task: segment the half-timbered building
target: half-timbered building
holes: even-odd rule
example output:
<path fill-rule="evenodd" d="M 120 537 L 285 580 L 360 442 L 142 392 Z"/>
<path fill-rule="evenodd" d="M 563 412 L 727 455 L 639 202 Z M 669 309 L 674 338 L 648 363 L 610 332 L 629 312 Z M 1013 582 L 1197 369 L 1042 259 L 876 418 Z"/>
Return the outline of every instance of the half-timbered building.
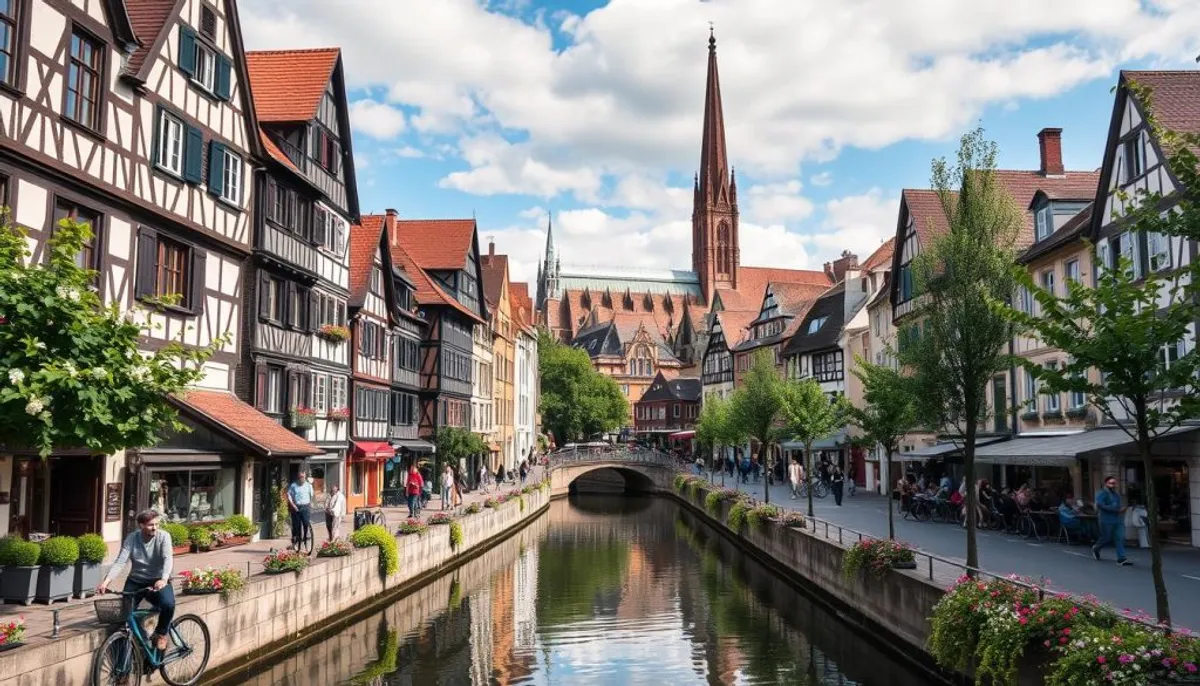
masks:
<path fill-rule="evenodd" d="M 421 357 L 420 432 L 423 437 L 431 437 L 442 427 L 471 428 L 471 407 L 473 372 L 473 330 L 476 325 L 485 325 L 488 317 L 486 304 L 481 295 L 482 278 L 475 220 L 396 220 L 396 231 L 390 238 L 397 262 L 414 281 L 417 306 L 427 325 L 427 334 L 422 342 Z M 465 470 L 465 463 L 457 466 Z"/>
<path fill-rule="evenodd" d="M 351 424 L 350 433 L 352 443 L 348 461 L 345 490 L 348 508 L 379 505 L 383 486 L 384 464 L 396 454 L 390 444 L 391 380 L 394 347 L 392 329 L 395 306 L 395 285 L 392 275 L 392 263 L 383 215 L 363 216 L 361 224 L 350 227 L 350 283 L 349 314 L 352 348 L 352 373 L 350 395 Z"/>
<path fill-rule="evenodd" d="M 142 344 L 150 351 L 176 341 L 200 347 L 222 339 L 195 389 L 173 399 L 193 431 L 186 440 L 170 435 L 156 447 L 112 455 L 58 454 L 45 461 L 24 454 L 0 463 L 18 474 L 3 529 L 71 534 L 95 531 L 114 541 L 131 523 L 128 513 L 153 504 L 171 521 L 206 521 L 251 511 L 250 462 L 255 458 L 309 454 L 311 446 L 232 396 L 241 343 L 243 268 L 251 249 L 253 190 L 249 185 L 250 161 L 260 153 L 234 0 L 197 0 L 102 2 L 95 0 L 17 0 L 0 6 L 6 37 L 0 84 L 0 201 L 12 208 L 13 222 L 28 230 L 34 259 L 43 259 L 45 241 L 61 218 L 70 217 L 90 224 L 94 235 L 79 260 L 101 273 L 97 285 L 105 301 L 131 311 L 150 325 Z M 171 306 L 147 308 L 142 303 L 167 296 Z"/>
<path fill-rule="evenodd" d="M 252 52 L 246 57 L 265 158 L 253 181 L 256 193 L 253 272 L 244 289 L 246 342 L 242 356 L 251 372 L 240 379 L 239 392 L 248 401 L 323 450 L 307 464 L 318 506 L 332 485 L 341 485 L 349 436 L 349 373 L 351 348 L 347 306 L 349 279 L 348 231 L 359 215 L 341 52 L 335 49 Z M 267 481 L 290 480 L 301 463 L 288 464 L 273 462 Z"/>
<path fill-rule="evenodd" d="M 507 469 L 513 469 L 527 455 L 517 455 L 515 450 L 514 403 L 514 379 L 516 348 L 516 335 L 511 298 L 507 255 L 495 255 L 495 244 L 489 241 L 488 253 L 482 258 L 483 289 L 490 316 L 488 328 L 493 342 L 492 351 L 493 389 L 492 412 L 494 419 L 494 436 L 500 448 L 499 458 Z M 497 464 L 492 463 L 488 467 L 494 471 Z"/>

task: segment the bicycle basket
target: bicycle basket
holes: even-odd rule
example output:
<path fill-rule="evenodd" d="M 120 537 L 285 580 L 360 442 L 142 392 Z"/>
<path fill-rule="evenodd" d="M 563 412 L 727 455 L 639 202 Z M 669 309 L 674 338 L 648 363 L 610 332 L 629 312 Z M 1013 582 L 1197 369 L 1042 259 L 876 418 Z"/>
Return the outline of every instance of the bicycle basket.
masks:
<path fill-rule="evenodd" d="M 126 621 L 132 609 L 132 597 L 115 597 L 113 598 L 102 598 L 94 600 L 95 613 L 99 622 L 103 624 L 120 624 Z"/>

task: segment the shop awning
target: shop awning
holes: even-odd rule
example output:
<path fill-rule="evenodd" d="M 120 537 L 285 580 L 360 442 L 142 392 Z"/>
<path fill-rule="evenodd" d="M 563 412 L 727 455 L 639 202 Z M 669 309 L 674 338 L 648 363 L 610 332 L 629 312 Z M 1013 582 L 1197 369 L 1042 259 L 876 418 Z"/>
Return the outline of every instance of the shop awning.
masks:
<path fill-rule="evenodd" d="M 407 450 L 416 453 L 430 453 L 434 452 L 434 445 L 426 441 L 419 439 L 395 439 L 390 442 L 393 447 Z"/>
<path fill-rule="evenodd" d="M 826 438 L 814 442 L 812 446 L 813 450 L 833 450 L 842 447 L 846 444 L 846 435 L 844 431 L 839 431 L 834 434 Z M 780 444 L 781 448 L 788 450 L 804 450 L 805 446 L 803 442 L 793 440 L 784 442 Z"/>
<path fill-rule="evenodd" d="M 894 455 L 893 459 L 900 461 L 923 461 L 934 458 L 957 456 L 961 454 L 961 442 L 948 441 L 950 442 L 941 442 L 934 445 Z M 980 447 L 1006 440 L 1006 437 L 992 437 L 977 439 L 976 444 L 976 455 L 978 456 Z"/>
<path fill-rule="evenodd" d="M 670 434 L 668 438 L 675 440 L 690 439 L 695 436 L 695 430 L 687 430 L 685 431 L 680 431 Z"/>
<path fill-rule="evenodd" d="M 323 455 L 324 451 L 282 426 L 275 420 L 227 392 L 191 390 L 169 397 L 183 415 L 225 437 L 244 448 L 249 452 L 262 457 L 303 457 Z"/>
<path fill-rule="evenodd" d="M 388 442 L 382 441 L 354 441 L 351 456 L 354 459 L 378 461 L 385 460 L 394 456 L 394 450 Z"/>
<path fill-rule="evenodd" d="M 976 449 L 976 462 L 982 464 L 993 464 L 1027 466 L 1053 466 L 1068 467 L 1074 465 L 1077 459 L 1086 458 L 1097 452 L 1131 445 L 1133 441 L 1124 430 L 1116 427 L 1106 427 L 1069 434 L 1044 435 L 1026 434 L 1005 441 L 984 446 Z M 1163 436 L 1173 436 L 1197 430 L 1200 426 L 1189 426 L 1174 427 Z"/>

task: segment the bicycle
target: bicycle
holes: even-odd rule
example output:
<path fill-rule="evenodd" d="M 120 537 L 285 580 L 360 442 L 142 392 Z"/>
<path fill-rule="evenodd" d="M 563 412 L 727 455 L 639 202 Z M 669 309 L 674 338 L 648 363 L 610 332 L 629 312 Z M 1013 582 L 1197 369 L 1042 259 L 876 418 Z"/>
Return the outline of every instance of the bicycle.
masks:
<path fill-rule="evenodd" d="M 156 608 L 136 609 L 146 589 L 130 592 L 107 591 L 120 598 L 99 598 L 93 601 L 97 618 L 101 623 L 121 626 L 108 636 L 95 653 L 91 669 L 92 685 L 97 686 L 139 686 L 144 675 L 148 677 L 158 670 L 166 682 L 172 686 L 190 686 L 198 682 L 205 670 L 210 656 L 211 646 L 208 627 L 197 615 L 189 614 L 174 618 L 168 630 L 169 646 L 165 653 L 152 646 L 142 625 L 143 620 L 158 613 Z"/>
<path fill-rule="evenodd" d="M 807 498 L 809 488 L 812 488 L 813 495 L 818 498 L 825 498 L 829 493 L 829 485 L 815 477 L 802 483 L 798 491 L 799 496 L 803 498 Z"/>
<path fill-rule="evenodd" d="M 293 532 L 292 539 L 292 548 L 307 555 L 311 555 L 314 547 L 314 535 L 311 523 L 310 518 L 301 518 L 301 529 L 297 537 L 297 532 Z"/>

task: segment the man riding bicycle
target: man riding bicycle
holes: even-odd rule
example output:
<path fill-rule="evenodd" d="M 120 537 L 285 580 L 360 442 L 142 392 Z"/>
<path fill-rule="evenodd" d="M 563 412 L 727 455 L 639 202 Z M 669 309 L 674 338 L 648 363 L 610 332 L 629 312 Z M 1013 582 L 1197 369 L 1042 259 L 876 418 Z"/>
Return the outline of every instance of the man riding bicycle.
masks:
<path fill-rule="evenodd" d="M 98 594 L 104 594 L 128 562 L 132 565 L 124 587 L 125 594 L 150 589 L 145 597 L 158 611 L 158 620 L 151 638 L 156 648 L 161 651 L 166 650 L 168 643 L 167 631 L 175 614 L 175 598 L 170 581 L 173 565 L 173 546 L 169 534 L 159 528 L 159 514 L 150 508 L 139 513 L 136 518 L 140 530 L 131 533 L 124 540 L 119 554 L 105 578 L 96 588 Z"/>
<path fill-rule="evenodd" d="M 302 542 L 306 537 L 312 535 L 310 527 L 310 508 L 313 498 L 313 487 L 307 480 L 307 472 L 302 470 L 297 473 L 296 479 L 289 487 L 287 491 L 288 506 L 291 513 L 292 545 L 293 549 L 299 550 Z"/>

